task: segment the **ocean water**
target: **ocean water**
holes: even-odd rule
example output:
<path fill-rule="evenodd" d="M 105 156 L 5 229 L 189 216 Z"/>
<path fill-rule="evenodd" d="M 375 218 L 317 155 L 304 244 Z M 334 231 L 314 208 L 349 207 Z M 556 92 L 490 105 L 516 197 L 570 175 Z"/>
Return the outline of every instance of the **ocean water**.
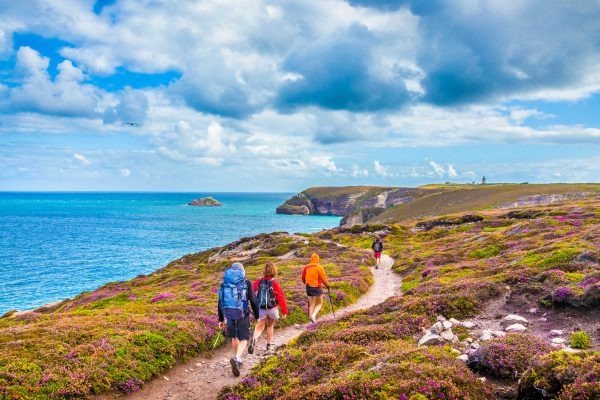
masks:
<path fill-rule="evenodd" d="M 149 273 L 184 255 L 229 243 L 243 237 L 272 231 L 303 232 L 309 233 L 339 225 L 340 218 L 327 216 L 295 216 L 275 214 L 275 208 L 292 195 L 288 193 L 210 193 L 222 203 L 223 207 L 193 207 L 183 206 L 190 200 L 208 195 L 203 193 L 0 193 L 0 314 L 12 309 L 25 310 L 74 296 L 83 291 L 92 290 L 108 282 L 129 279 L 141 274 Z"/>

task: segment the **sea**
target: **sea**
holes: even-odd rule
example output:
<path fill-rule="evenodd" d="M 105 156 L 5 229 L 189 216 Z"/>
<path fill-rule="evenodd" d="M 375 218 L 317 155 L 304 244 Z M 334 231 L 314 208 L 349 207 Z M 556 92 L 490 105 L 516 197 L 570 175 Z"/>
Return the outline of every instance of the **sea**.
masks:
<path fill-rule="evenodd" d="M 290 197 L 292 193 L 166 193 L 18 192 L 0 192 L 0 315 L 10 310 L 27 310 L 52 302 L 72 297 L 84 291 L 93 290 L 109 282 L 127 280 L 141 274 L 147 274 L 186 254 L 194 253 L 226 244 L 247 236 L 277 231 L 310 233 L 339 225 L 340 218 L 333 216 L 314 216 L 280 215 L 275 213 L 276 207 Z M 223 207 L 194 207 L 185 205 L 191 200 L 210 195 L 222 202 Z"/>

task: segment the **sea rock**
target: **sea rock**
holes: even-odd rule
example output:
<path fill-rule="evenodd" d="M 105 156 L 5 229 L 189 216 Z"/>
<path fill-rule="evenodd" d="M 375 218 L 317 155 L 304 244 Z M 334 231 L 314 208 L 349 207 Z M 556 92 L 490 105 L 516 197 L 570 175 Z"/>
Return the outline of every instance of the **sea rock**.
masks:
<path fill-rule="evenodd" d="M 212 197 L 205 197 L 203 198 L 195 199 L 191 201 L 186 205 L 190 206 L 222 206 L 222 204 L 218 201 Z"/>
<path fill-rule="evenodd" d="M 560 336 L 564 334 L 563 330 L 551 330 L 550 333 L 551 336 Z"/>
<path fill-rule="evenodd" d="M 440 335 L 434 334 L 427 334 L 421 338 L 418 343 L 419 346 L 426 345 L 432 345 L 442 343 L 444 342 L 444 340 Z"/>
<path fill-rule="evenodd" d="M 556 337 L 552 339 L 552 343 L 558 344 L 562 344 L 566 341 L 565 340 L 564 338 Z"/>
<path fill-rule="evenodd" d="M 445 329 L 449 329 L 454 325 L 449 321 L 443 321 L 442 324 L 444 328 Z"/>
<path fill-rule="evenodd" d="M 454 335 L 451 329 L 446 329 L 440 333 L 440 335 L 444 340 L 448 341 L 452 341 L 454 337 Z"/>
<path fill-rule="evenodd" d="M 523 332 L 527 330 L 527 327 L 519 323 L 515 323 L 515 324 L 510 325 L 504 329 L 508 332 Z"/>
<path fill-rule="evenodd" d="M 515 314 L 511 314 L 506 316 L 505 316 L 501 322 L 501 325 L 504 326 L 510 325 L 518 323 L 518 324 L 527 325 L 529 324 L 529 321 L 523 317 Z"/>
<path fill-rule="evenodd" d="M 432 334 L 439 335 L 444 329 L 444 327 L 442 323 L 440 322 L 436 322 L 430 329 L 430 331 Z"/>

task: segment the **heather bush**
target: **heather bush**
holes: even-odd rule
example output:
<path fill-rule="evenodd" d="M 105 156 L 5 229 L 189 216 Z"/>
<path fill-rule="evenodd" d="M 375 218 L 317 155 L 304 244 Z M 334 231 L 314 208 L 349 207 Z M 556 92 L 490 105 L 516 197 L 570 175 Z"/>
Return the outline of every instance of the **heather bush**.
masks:
<path fill-rule="evenodd" d="M 511 333 L 503 337 L 498 338 L 485 342 L 475 355 L 470 358 L 469 364 L 475 369 L 485 371 L 502 378 L 515 378 L 529 367 L 531 362 L 541 355 L 548 353 L 552 348 L 549 343 L 542 339 L 532 335 L 526 334 Z"/>
<path fill-rule="evenodd" d="M 519 385 L 517 398 L 522 400 L 546 398 L 554 398 L 558 400 L 584 400 L 597 399 L 600 391 L 600 352 L 590 352 L 570 353 L 563 351 L 550 353 L 540 358 L 522 375 Z"/>

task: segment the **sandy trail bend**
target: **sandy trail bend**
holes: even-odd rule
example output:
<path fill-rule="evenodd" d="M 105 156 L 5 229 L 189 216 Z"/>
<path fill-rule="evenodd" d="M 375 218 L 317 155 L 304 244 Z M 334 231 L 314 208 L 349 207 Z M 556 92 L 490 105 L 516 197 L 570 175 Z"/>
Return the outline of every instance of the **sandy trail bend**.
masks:
<path fill-rule="evenodd" d="M 211 354 L 204 354 L 194 358 L 187 363 L 177 365 L 159 377 L 147 383 L 140 391 L 130 395 L 117 395 L 113 394 L 96 397 L 102 399 L 124 398 L 128 400 L 188 400 L 202 400 L 215 399 L 219 391 L 225 386 L 237 384 L 241 378 L 236 378 L 232 375 L 229 361 L 231 354 L 231 346 L 227 343 Z M 391 270 L 394 260 L 386 255 L 382 255 L 379 269 L 371 268 L 374 278 L 374 282 L 370 289 L 355 303 L 336 312 L 336 316 L 340 316 L 352 311 L 369 308 L 382 302 L 391 297 L 400 293 L 401 283 L 401 277 Z M 245 354 L 243 361 L 242 377 L 249 373 L 251 368 L 264 358 L 270 356 L 265 354 L 266 343 L 264 332 L 257 344 L 253 355 Z M 308 325 L 297 325 L 275 330 L 274 342 L 276 349 L 284 345 L 304 331 Z M 331 314 L 324 311 L 331 311 L 328 301 L 324 299 L 322 318 L 331 318 Z"/>

